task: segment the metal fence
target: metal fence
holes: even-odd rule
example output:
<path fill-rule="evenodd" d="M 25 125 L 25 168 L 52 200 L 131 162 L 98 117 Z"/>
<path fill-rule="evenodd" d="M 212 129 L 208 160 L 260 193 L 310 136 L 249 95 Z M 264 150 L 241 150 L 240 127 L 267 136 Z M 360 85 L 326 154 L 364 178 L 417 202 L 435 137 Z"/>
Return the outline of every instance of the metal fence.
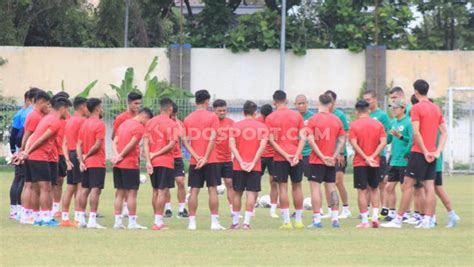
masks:
<path fill-rule="evenodd" d="M 448 127 L 448 139 L 445 151 L 445 164 L 447 161 L 447 169 L 449 173 L 465 173 L 474 174 L 474 87 L 465 87 L 463 88 L 449 88 L 447 100 L 445 103 L 445 116 Z"/>

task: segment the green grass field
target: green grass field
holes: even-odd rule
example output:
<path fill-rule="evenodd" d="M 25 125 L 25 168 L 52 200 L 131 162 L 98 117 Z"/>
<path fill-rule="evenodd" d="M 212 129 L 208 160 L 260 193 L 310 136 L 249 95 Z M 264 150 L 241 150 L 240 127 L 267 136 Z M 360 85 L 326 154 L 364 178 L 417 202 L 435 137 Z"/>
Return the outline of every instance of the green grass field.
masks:
<path fill-rule="evenodd" d="M 0 205 L 0 265 L 163 265 L 331 265 L 336 266 L 359 265 L 389 265 L 474 266 L 474 230 L 473 226 L 474 180 L 472 176 L 454 176 L 445 178 L 445 187 L 452 199 L 455 209 L 462 219 L 458 228 L 452 229 L 444 229 L 448 214 L 438 201 L 438 228 L 431 230 L 419 230 L 407 225 L 402 229 L 356 229 L 357 218 L 342 220 L 340 229 L 332 229 L 328 221 L 323 221 L 325 228 L 316 230 L 309 229 L 285 231 L 277 230 L 282 220 L 269 218 L 269 209 L 257 209 L 252 222 L 253 231 L 224 231 L 214 232 L 209 230 L 210 220 L 207 205 L 207 192 L 201 194 L 198 216 L 198 231 L 193 232 L 186 230 L 188 220 L 166 219 L 170 230 L 158 232 L 149 230 L 141 231 L 115 230 L 111 228 L 113 224 L 113 199 L 114 193 L 111 173 L 108 174 L 106 188 L 102 196 L 99 211 L 107 217 L 98 220 L 110 229 L 103 230 L 48 228 L 20 225 L 16 222 L 8 219 L 9 198 L 8 193 L 13 172 L 2 171 L 0 175 L 1 200 Z M 153 221 L 152 209 L 150 203 L 152 186 L 148 183 L 141 187 L 139 194 L 139 222 L 151 228 Z M 220 196 L 221 221 L 224 226 L 230 226 L 231 220 L 225 198 Z M 358 214 L 355 201 L 356 192 L 352 187 L 352 176 L 347 174 L 346 179 L 351 199 L 351 210 L 355 218 Z M 304 220 L 307 225 L 311 222 L 311 213 L 305 210 Z M 267 183 L 265 178 L 263 194 L 267 194 Z M 173 209 L 177 208 L 173 190 Z M 308 195 L 308 187 L 305 183 L 305 194 Z"/>

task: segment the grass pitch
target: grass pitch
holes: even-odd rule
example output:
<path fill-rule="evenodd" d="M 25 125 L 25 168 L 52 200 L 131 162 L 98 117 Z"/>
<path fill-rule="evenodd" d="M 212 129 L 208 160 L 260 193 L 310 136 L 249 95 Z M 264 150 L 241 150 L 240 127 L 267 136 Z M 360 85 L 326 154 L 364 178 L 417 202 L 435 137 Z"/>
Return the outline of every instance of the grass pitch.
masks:
<path fill-rule="evenodd" d="M 454 208 L 461 218 L 460 225 L 454 229 L 446 229 L 447 213 L 439 201 L 437 210 L 438 228 L 431 230 L 415 229 L 411 226 L 406 225 L 401 229 L 356 229 L 358 211 L 355 200 L 356 192 L 352 187 L 352 175 L 345 176 L 350 198 L 351 209 L 354 218 L 341 221 L 341 229 L 331 229 L 329 221 L 323 219 L 324 229 L 310 229 L 285 231 L 277 230 L 282 220 L 269 218 L 269 209 L 256 209 L 256 216 L 252 221 L 253 231 L 220 231 L 216 232 L 209 230 L 210 222 L 206 190 L 201 192 L 197 218 L 198 230 L 193 232 L 186 230 L 188 220 L 166 219 L 166 223 L 171 230 L 157 232 L 149 230 L 140 231 L 118 230 L 111 229 L 113 225 L 113 205 L 114 193 L 111 173 L 107 174 L 106 187 L 102 194 L 99 212 L 106 216 L 98 221 L 110 229 L 104 230 L 49 228 L 21 225 L 14 221 L 8 219 L 9 199 L 9 189 L 13 171 L 0 171 L 0 265 L 8 266 L 15 265 L 181 265 L 301 265 L 311 266 L 320 265 L 326 266 L 371 265 L 383 266 L 388 265 L 474 266 L 474 230 L 473 226 L 474 176 L 454 176 L 445 178 L 445 187 L 452 200 Z M 148 182 L 140 187 L 138 205 L 139 223 L 151 227 L 153 222 L 151 203 L 151 186 Z M 221 223 L 226 227 L 230 225 L 231 219 L 225 197 L 221 195 L 220 200 Z M 262 182 L 263 188 L 262 195 L 269 193 L 266 175 Z M 311 212 L 305 211 L 303 217 L 305 224 L 311 223 Z M 177 209 L 175 194 L 173 189 L 173 209 Z M 309 196 L 309 188 L 305 181 L 305 196 Z"/>

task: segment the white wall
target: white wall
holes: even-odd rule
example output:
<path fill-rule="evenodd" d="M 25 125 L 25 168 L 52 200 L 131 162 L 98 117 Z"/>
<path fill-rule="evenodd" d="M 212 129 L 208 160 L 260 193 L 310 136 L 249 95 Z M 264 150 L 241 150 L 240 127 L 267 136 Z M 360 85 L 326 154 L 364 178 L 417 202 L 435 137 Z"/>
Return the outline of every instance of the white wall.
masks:
<path fill-rule="evenodd" d="M 32 86 L 47 90 L 59 91 L 61 87 L 61 81 L 64 80 L 66 90 L 72 95 L 79 93 L 90 82 L 97 79 L 98 83 L 91 92 L 91 96 L 115 95 L 109 84 L 119 85 L 123 78 L 125 71 L 128 67 L 133 67 L 135 72 L 135 81 L 142 89 L 144 85 L 143 78 L 154 56 L 159 56 L 159 64 L 154 73 L 161 79 L 169 79 L 169 62 L 165 48 L 132 48 L 124 49 L 120 48 L 106 49 L 43 47 L 0 47 L 0 56 L 9 62 L 0 67 L 0 88 L 4 95 L 21 97 L 26 89 Z"/>
<path fill-rule="evenodd" d="M 205 88 L 217 97 L 227 99 L 256 99 L 261 100 L 270 99 L 273 92 L 279 88 L 279 53 L 276 49 L 263 52 L 253 50 L 247 53 L 234 54 L 230 50 L 220 49 L 192 49 L 191 58 L 191 90 L 194 91 Z M 329 89 L 333 90 L 343 99 L 350 100 L 356 98 L 359 90 L 365 79 L 365 53 L 354 54 L 346 50 L 330 49 L 322 49 L 318 50 L 308 50 L 307 55 L 302 57 L 296 56 L 291 52 L 286 53 L 286 79 L 285 86 L 290 99 L 301 93 L 308 95 L 312 99 L 316 99 L 319 94 Z"/>

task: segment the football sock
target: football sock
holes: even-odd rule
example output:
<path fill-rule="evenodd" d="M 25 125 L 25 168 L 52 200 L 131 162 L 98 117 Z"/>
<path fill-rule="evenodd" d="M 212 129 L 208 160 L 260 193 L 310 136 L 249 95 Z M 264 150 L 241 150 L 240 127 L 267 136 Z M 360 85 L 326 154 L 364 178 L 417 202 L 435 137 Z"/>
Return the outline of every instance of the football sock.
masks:
<path fill-rule="evenodd" d="M 313 213 L 313 224 L 316 224 L 321 222 L 321 215 L 318 211 L 317 213 Z"/>
<path fill-rule="evenodd" d="M 287 208 L 283 209 L 281 209 L 281 212 L 283 219 L 284 224 L 286 224 L 290 223 L 289 209 Z"/>
<path fill-rule="evenodd" d="M 303 222 L 302 221 L 302 214 L 303 210 L 297 209 L 299 210 L 295 210 L 295 221 L 299 223 Z"/>
<path fill-rule="evenodd" d="M 253 213 L 252 211 L 246 211 L 245 214 L 244 218 L 244 222 L 242 223 L 249 225 L 250 225 L 250 221 Z"/>

